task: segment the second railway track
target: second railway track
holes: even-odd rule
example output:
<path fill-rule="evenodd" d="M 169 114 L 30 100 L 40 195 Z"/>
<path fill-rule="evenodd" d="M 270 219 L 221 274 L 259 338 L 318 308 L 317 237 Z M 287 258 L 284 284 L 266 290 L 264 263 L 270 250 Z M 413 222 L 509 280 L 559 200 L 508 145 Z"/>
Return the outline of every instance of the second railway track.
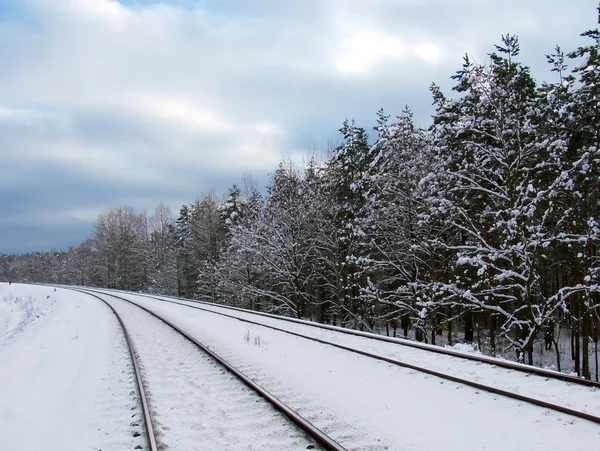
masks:
<path fill-rule="evenodd" d="M 461 352 L 443 347 L 415 341 L 404 338 L 392 337 L 305 320 L 249 310 L 241 308 L 199 300 L 194 300 L 138 293 L 137 295 L 167 302 L 177 303 L 181 305 L 202 306 L 211 307 L 231 312 L 231 317 L 242 319 L 234 314 L 238 313 L 244 315 L 249 315 L 259 318 L 272 319 L 298 325 L 308 326 L 317 329 L 342 333 L 348 335 L 370 339 L 439 354 L 488 364 L 503 368 L 554 379 L 576 384 L 600 389 L 600 382 L 579 377 L 547 369 L 478 354 Z"/>
<path fill-rule="evenodd" d="M 541 375 L 535 371 L 530 374 L 524 374 L 523 365 L 518 365 L 516 373 L 519 380 L 508 386 L 499 386 L 486 380 L 481 381 L 476 378 L 470 378 L 460 377 L 453 374 L 410 362 L 396 356 L 391 356 L 381 352 L 374 352 L 366 350 L 359 345 L 348 345 L 338 341 L 309 334 L 304 330 L 300 331 L 292 327 L 270 324 L 266 320 L 274 317 L 256 316 L 251 318 L 240 316 L 240 310 L 223 309 L 210 305 L 184 303 L 171 299 L 154 297 L 163 301 L 177 304 L 245 322 L 307 339 L 387 362 L 393 364 L 458 383 L 470 386 L 474 388 L 532 404 L 600 424 L 600 407 L 596 405 L 600 402 L 600 391 L 594 385 L 587 388 L 583 387 L 575 390 L 586 390 L 589 402 L 575 402 L 570 399 L 562 398 L 559 394 L 551 399 L 545 399 L 540 396 L 533 396 L 528 390 L 527 386 L 543 382 L 548 384 L 551 373 Z M 569 384 L 564 384 L 564 380 L 550 381 L 564 388 Z M 507 366 L 508 371 L 513 370 L 512 366 Z M 481 363 L 490 364 L 484 359 Z M 359 340 L 365 337 L 355 336 Z M 498 372 L 499 367 L 492 370 Z M 572 377 L 567 381 L 572 382 Z"/>

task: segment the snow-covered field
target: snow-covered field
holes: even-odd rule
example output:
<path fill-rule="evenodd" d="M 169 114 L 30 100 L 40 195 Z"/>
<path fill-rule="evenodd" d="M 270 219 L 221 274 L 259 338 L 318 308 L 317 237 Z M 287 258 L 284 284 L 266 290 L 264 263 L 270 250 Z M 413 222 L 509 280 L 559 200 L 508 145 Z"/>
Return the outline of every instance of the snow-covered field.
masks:
<path fill-rule="evenodd" d="M 338 441 L 354 450 L 585 450 L 600 449 L 600 425 L 415 372 L 287 334 L 209 313 L 133 295 L 127 296 L 175 321 Z M 84 294 L 46 287 L 0 284 L 0 433 L 2 450 L 130 450 L 144 443 L 140 434 L 139 415 L 130 364 L 120 328 L 106 305 Z M 194 361 L 198 354 L 133 308 L 126 305 L 127 320 L 140 358 L 162 438 L 172 440 L 170 449 L 189 450 L 199 435 L 218 438 L 217 446 L 202 449 L 252 449 L 253 444 L 262 449 L 306 449 L 306 445 L 282 424 L 274 429 L 281 440 L 275 448 L 270 441 L 245 441 L 268 414 L 259 406 L 252 421 L 241 418 L 241 412 L 255 402 L 251 394 L 236 393 L 222 378 L 222 372 L 213 364 L 202 370 Z M 533 389 L 513 374 L 484 365 L 473 365 L 469 370 L 483 382 L 492 377 L 506 377 L 506 383 L 527 392 Z M 554 382 L 535 386 L 539 396 L 570 397 L 579 408 L 580 398 Z M 200 398 L 208 401 L 217 397 L 225 402 L 210 413 L 202 408 Z M 421 353 L 411 358 L 436 360 L 445 369 L 462 360 L 443 360 Z M 588 388 L 590 399 L 586 407 L 596 414 L 598 392 Z M 231 417 L 240 418 L 232 430 L 222 427 Z M 407 350 L 389 348 L 400 358 L 408 358 Z M 338 340 L 352 340 L 356 338 L 345 336 Z"/>
<path fill-rule="evenodd" d="M 142 437 L 133 437 L 141 428 L 131 425 L 140 421 L 130 360 L 117 321 L 107 308 L 83 294 L 48 287 L 0 284 L 0 438 L 0 449 L 7 451 L 50 450 L 54 451 L 111 450 L 133 450 L 136 446 L 144 443 Z"/>

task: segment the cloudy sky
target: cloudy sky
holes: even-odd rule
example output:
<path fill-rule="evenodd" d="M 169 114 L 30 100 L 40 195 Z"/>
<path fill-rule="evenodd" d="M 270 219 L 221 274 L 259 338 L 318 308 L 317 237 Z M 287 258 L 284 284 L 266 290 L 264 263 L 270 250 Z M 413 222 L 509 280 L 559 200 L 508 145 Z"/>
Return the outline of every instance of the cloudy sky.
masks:
<path fill-rule="evenodd" d="M 361 126 L 372 127 L 376 112 L 381 106 L 390 114 L 398 114 L 406 103 L 411 106 L 420 125 L 428 126 L 432 111 L 428 88 L 434 80 L 448 92 L 452 85 L 449 77 L 459 69 L 465 52 L 482 62 L 503 33 L 520 35 L 523 61 L 530 65 L 537 80 L 550 79 L 544 56 L 558 43 L 567 51 L 585 42 L 578 34 L 596 26 L 597 0 L 73 0 L 0 0 L 0 254 L 69 247 L 89 236 L 98 213 L 121 205 L 151 212 L 161 200 L 176 211 L 209 189 L 223 193 L 247 171 L 264 186 L 281 156 L 299 157 L 338 141 L 337 130 L 345 117 L 354 117 Z"/>

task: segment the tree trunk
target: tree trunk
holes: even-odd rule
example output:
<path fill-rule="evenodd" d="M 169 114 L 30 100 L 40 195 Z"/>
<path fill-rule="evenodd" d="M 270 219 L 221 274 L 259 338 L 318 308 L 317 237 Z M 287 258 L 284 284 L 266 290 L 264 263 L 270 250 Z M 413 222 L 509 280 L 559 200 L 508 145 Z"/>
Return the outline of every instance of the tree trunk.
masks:
<path fill-rule="evenodd" d="M 594 330 L 594 340 L 595 360 L 595 379 L 598 383 L 599 379 L 599 371 L 598 350 L 598 332 L 596 328 Z"/>
<path fill-rule="evenodd" d="M 480 321 L 478 320 L 475 322 L 476 326 L 477 338 L 477 342 L 478 350 L 482 351 L 481 336 L 481 332 Z M 480 315 L 481 314 L 477 315 L 480 316 Z"/>
<path fill-rule="evenodd" d="M 417 326 L 415 329 L 415 337 L 416 341 L 420 342 L 424 342 L 425 340 L 425 339 L 422 328 Z"/>
<path fill-rule="evenodd" d="M 528 359 L 528 364 L 533 366 L 534 362 L 533 361 L 533 339 L 529 341 L 526 348 Z"/>
<path fill-rule="evenodd" d="M 553 339 L 553 342 L 556 354 L 557 367 L 557 371 L 561 371 L 560 353 L 558 343 L 559 342 L 555 339 Z"/>
<path fill-rule="evenodd" d="M 575 371 L 579 377 L 581 375 L 580 352 L 580 319 L 575 319 L 573 326 L 573 337 L 575 345 L 574 353 L 575 355 Z"/>
<path fill-rule="evenodd" d="M 490 351 L 492 356 L 496 358 L 496 331 L 495 333 L 496 325 L 496 318 L 492 315 L 490 315 L 490 324 L 489 328 L 490 332 Z"/>
<path fill-rule="evenodd" d="M 470 309 L 463 313 L 464 321 L 464 338 L 465 342 L 470 342 L 471 344 L 474 340 L 473 319 L 473 313 Z"/>
<path fill-rule="evenodd" d="M 448 310 L 448 317 L 449 319 L 447 323 L 447 328 L 448 326 L 447 333 L 448 345 L 451 346 L 453 345 L 452 328 L 452 309 L 449 305 Z"/>
<path fill-rule="evenodd" d="M 590 317 L 590 312 L 586 312 L 583 317 L 583 325 L 582 348 L 582 374 L 585 379 L 591 379 L 591 375 L 589 357 L 589 339 L 591 330 Z"/>

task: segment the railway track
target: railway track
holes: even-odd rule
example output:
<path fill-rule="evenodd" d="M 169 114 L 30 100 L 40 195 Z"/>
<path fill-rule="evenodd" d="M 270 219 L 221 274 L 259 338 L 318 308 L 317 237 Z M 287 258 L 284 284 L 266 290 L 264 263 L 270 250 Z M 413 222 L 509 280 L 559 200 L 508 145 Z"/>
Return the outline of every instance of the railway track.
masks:
<path fill-rule="evenodd" d="M 215 362 L 228 374 L 232 375 L 247 387 L 270 404 L 274 409 L 285 417 L 308 437 L 306 449 L 314 449 L 316 444 L 326 450 L 345 450 L 345 448 L 267 391 L 202 343 L 184 330 L 164 317 L 149 309 L 136 303 L 117 295 L 88 290 L 70 288 L 97 298 L 109 307 L 118 319 L 129 347 L 142 408 L 149 451 L 154 451 L 160 449 L 160 438 L 156 431 L 153 415 L 152 402 L 148 397 L 141 368 L 134 350 L 136 346 L 122 316 L 114 305 L 114 301 L 108 301 L 106 297 L 110 297 L 144 311 L 162 324 L 169 328 Z"/>
<path fill-rule="evenodd" d="M 144 386 L 140 369 L 137 358 L 134 351 L 134 345 L 130 335 L 121 317 L 115 308 L 107 301 L 98 295 L 78 290 L 98 299 L 108 306 L 117 319 L 123 332 L 133 367 L 134 372 L 136 389 L 140 400 L 140 405 L 142 412 L 145 434 L 149 451 L 159 451 L 153 424 L 151 418 L 148 400 Z"/>
<path fill-rule="evenodd" d="M 362 349 L 358 346 L 352 346 L 321 337 L 268 323 L 266 319 L 299 324 L 319 329 L 345 333 L 362 339 L 366 338 L 388 343 L 429 351 L 431 347 L 424 348 L 411 343 L 407 345 L 404 340 L 390 339 L 386 337 L 380 337 L 355 331 L 350 331 L 325 325 L 319 325 L 289 318 L 283 318 L 267 314 L 259 314 L 232 307 L 225 307 L 200 301 L 184 301 L 149 295 L 142 296 L 180 305 L 233 319 L 310 340 L 399 366 L 485 391 L 532 404 L 600 424 L 600 417 L 596 413 L 576 408 L 567 405 L 568 399 L 561 403 L 552 402 L 508 389 L 461 377 L 413 363 L 401 360 L 396 357 L 390 357 L 380 352 L 372 352 Z M 530 376 L 541 378 L 545 381 L 552 379 L 563 382 L 567 382 L 588 388 L 590 399 L 596 398 L 600 392 L 597 388 L 600 384 L 551 371 L 487 358 L 477 358 L 480 356 L 466 356 L 462 353 L 440 352 L 453 357 L 458 357 L 481 364 L 491 365 L 513 371 L 514 370 L 524 374 L 529 380 L 520 379 L 526 383 L 532 382 Z"/>

